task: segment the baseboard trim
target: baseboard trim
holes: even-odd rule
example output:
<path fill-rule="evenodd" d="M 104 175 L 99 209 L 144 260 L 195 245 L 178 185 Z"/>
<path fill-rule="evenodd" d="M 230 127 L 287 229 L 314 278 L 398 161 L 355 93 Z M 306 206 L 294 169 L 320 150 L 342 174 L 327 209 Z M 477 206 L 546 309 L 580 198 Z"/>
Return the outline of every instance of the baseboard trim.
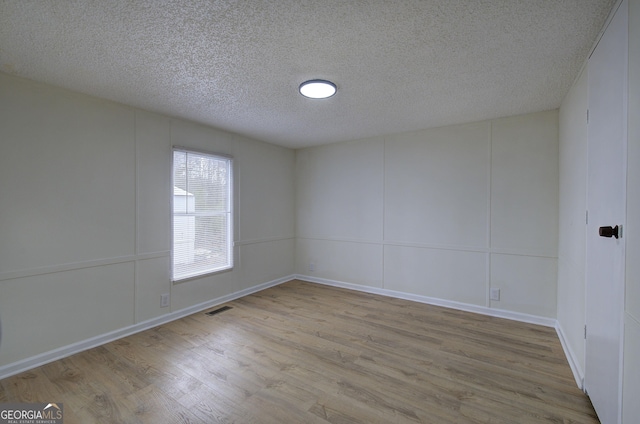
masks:
<path fill-rule="evenodd" d="M 582 390 L 584 374 L 574 353 L 567 342 L 564 332 L 560 324 L 554 319 L 509 311 L 495 309 L 436 298 L 385 289 L 302 275 L 290 275 L 213 299 L 139 323 L 97 336 L 15 362 L 0 367 L 0 380 L 34 368 L 136 333 L 147 330 L 204 310 L 281 284 L 294 279 L 325 285 L 408 300 L 470 312 L 555 328 L 577 384 Z"/>
<path fill-rule="evenodd" d="M 65 346 L 18 361 L 0 367 L 0 380 L 34 368 L 104 344 L 170 322 L 201 311 L 266 289 L 294 279 L 296 275 L 290 275 L 213 299 L 139 323 L 103 334 Z"/>
<path fill-rule="evenodd" d="M 422 303 L 486 315 L 501 318 L 544 326 L 554 328 L 556 327 L 556 319 L 532 315 L 516 312 L 491 308 L 459 302 L 436 298 L 391 290 L 356 284 L 304 275 L 296 275 L 296 279 L 331 286 L 374 294 L 414 301 Z"/>
<path fill-rule="evenodd" d="M 555 326 L 556 332 L 557 333 L 564 352 L 573 374 L 575 380 L 577 385 L 581 390 L 585 391 L 584 384 L 584 371 L 581 366 L 576 356 L 567 340 L 567 339 L 560 323 L 558 321 Z"/>

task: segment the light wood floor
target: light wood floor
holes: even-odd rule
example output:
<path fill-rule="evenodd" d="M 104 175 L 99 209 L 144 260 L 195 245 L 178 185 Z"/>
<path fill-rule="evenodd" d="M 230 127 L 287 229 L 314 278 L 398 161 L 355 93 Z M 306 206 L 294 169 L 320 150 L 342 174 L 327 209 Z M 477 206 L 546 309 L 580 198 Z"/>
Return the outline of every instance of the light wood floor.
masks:
<path fill-rule="evenodd" d="M 305 423 L 598 423 L 588 398 L 577 388 L 554 329 L 297 281 L 292 281 L 226 304 L 234 308 L 214 316 L 199 313 L 46 365 L 0 381 L 0 402 L 60 402 L 64 404 L 65 424 L 80 423 Z"/>

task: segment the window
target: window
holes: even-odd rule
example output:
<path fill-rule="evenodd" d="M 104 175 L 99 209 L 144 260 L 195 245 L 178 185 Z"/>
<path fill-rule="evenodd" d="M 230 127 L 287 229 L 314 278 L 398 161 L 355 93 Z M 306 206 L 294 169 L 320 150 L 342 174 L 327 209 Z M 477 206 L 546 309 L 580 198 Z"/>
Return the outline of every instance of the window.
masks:
<path fill-rule="evenodd" d="M 232 204 L 232 159 L 227 157 L 174 148 L 173 159 L 173 256 L 172 277 L 174 281 L 233 268 Z"/>

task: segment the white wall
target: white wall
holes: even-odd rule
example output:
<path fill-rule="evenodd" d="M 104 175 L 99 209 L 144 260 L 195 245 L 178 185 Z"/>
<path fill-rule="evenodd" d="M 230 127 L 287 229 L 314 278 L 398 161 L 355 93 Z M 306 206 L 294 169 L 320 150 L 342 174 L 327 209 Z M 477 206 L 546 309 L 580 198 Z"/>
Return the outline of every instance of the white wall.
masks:
<path fill-rule="evenodd" d="M 556 273 L 558 209 L 558 114 L 556 110 L 526 115 L 304 149 L 297 151 L 296 181 L 297 233 L 296 272 L 312 279 L 345 283 L 479 306 L 550 318 L 556 316 Z M 489 287 L 501 288 L 501 301 L 489 301 Z"/>
<path fill-rule="evenodd" d="M 0 347 L 0 368 L 70 345 L 291 275 L 294 271 L 294 176 L 295 156 L 293 151 L 188 122 L 0 74 L 0 305 L 2 337 Z M 236 265 L 233 271 L 172 285 L 170 281 L 171 149 L 172 144 L 234 155 L 236 216 L 235 225 Z M 171 308 L 160 308 L 161 293 L 171 293 Z"/>
<path fill-rule="evenodd" d="M 559 234 L 558 271 L 558 324 L 572 363 L 580 381 L 584 378 L 585 356 L 584 326 L 585 321 L 586 220 L 587 172 L 587 129 L 586 112 L 588 105 L 588 71 L 586 66 L 561 104 L 559 116 L 560 127 Z"/>
<path fill-rule="evenodd" d="M 640 416 L 640 355 L 640 187 L 640 122 L 638 118 L 640 114 L 640 0 L 629 0 L 629 79 L 628 83 L 629 95 L 628 114 L 628 159 L 627 196 L 627 219 L 625 231 L 626 243 L 626 288 L 624 366 L 623 387 L 623 423 L 628 424 L 636 422 Z"/>
<path fill-rule="evenodd" d="M 355 284 L 378 287 L 382 287 L 382 245 L 383 189 L 384 143 L 382 139 L 361 140 L 297 151 L 296 174 L 296 242 L 297 272 L 306 275 L 310 263 L 315 266 L 317 275 L 336 280 L 344 279 Z"/>

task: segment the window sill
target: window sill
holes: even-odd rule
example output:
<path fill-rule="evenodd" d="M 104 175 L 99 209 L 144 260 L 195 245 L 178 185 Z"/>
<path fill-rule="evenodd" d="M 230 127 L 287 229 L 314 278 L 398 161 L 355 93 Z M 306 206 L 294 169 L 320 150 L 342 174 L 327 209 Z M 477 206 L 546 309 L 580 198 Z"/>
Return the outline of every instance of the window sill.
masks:
<path fill-rule="evenodd" d="M 226 273 L 234 270 L 233 266 L 225 268 L 216 270 L 200 274 L 190 275 L 192 276 L 187 276 L 177 279 L 172 279 L 172 284 L 174 285 L 181 284 L 186 282 L 204 278 L 212 276 L 219 274 Z"/>

